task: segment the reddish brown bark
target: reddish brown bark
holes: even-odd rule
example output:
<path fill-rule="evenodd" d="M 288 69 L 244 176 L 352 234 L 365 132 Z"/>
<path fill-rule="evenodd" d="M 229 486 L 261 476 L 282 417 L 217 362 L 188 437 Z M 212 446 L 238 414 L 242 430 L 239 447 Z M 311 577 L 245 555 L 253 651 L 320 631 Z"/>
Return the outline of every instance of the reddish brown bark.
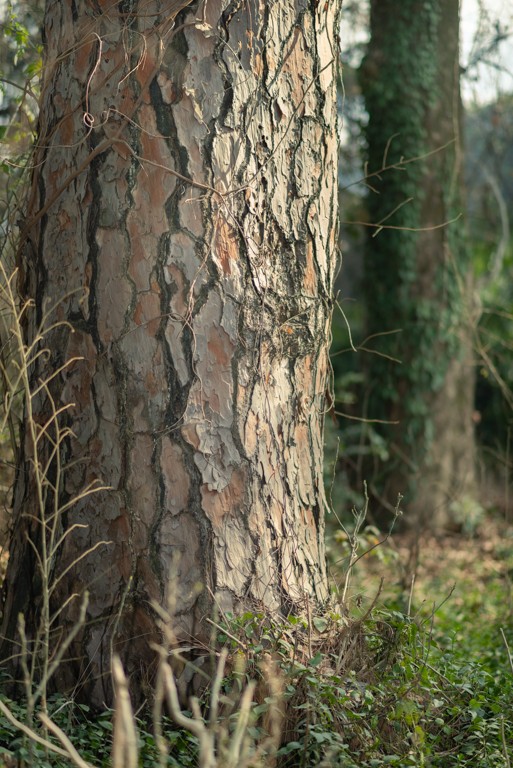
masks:
<path fill-rule="evenodd" d="M 112 489 L 77 502 L 62 524 L 84 524 L 66 539 L 54 568 L 57 575 L 97 541 L 108 541 L 71 569 L 54 594 L 54 611 L 73 592 L 91 591 L 86 624 L 73 650 L 77 661 L 61 668 L 61 687 L 86 685 L 93 702 L 109 699 L 110 648 L 120 650 L 134 686 L 152 676 L 149 641 L 158 638 L 152 602 L 164 603 L 174 556 L 179 555 L 176 589 L 176 631 L 188 645 L 210 635 L 204 621 L 216 604 L 223 612 L 254 605 L 270 611 L 301 609 L 307 600 L 317 603 L 327 598 L 323 537 L 322 430 L 328 355 L 331 292 L 336 256 L 336 38 L 337 2 L 306 4 L 295 0 L 197 3 L 153 1 L 114 4 L 84 0 L 48 2 L 45 23 L 46 57 L 36 167 L 26 226 L 24 290 L 36 299 L 35 326 L 48 303 L 58 303 L 55 316 L 70 323 L 49 335 L 53 366 L 75 355 L 82 358 L 51 384 L 56 403 L 73 404 L 67 416 L 73 435 L 62 446 L 62 459 L 67 468 L 59 495 L 67 500 L 96 478 Z M 19 472 L 15 505 L 16 525 L 4 595 L 3 635 L 13 638 L 17 611 L 23 611 L 32 630 L 37 622 L 38 578 L 26 532 L 37 541 L 36 524 L 24 515 L 34 499 L 28 463 Z M 65 636 L 77 615 L 77 599 L 61 613 L 55 627 Z"/>

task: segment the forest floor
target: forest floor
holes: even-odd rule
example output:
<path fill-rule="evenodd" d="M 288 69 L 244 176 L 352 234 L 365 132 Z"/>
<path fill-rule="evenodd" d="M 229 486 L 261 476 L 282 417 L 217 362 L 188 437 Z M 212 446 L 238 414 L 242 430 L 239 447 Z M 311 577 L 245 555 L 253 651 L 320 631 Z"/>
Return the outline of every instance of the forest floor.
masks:
<path fill-rule="evenodd" d="M 379 540 L 373 527 L 364 531 L 358 555 L 363 555 L 353 567 L 347 591 L 350 613 L 353 608 L 364 612 L 374 601 L 377 605 L 398 606 L 401 611 L 434 616 L 434 625 L 441 622 L 443 631 L 452 628 L 457 632 L 460 619 L 467 623 L 475 616 L 474 632 L 485 626 L 513 626 L 513 521 L 505 521 L 504 516 L 490 513 L 486 515 L 471 533 L 447 532 L 439 536 L 428 532 L 416 537 L 410 533 L 394 534 L 382 544 L 374 547 Z M 345 565 L 347 568 L 347 543 L 342 541 L 337 546 L 346 549 Z M 340 587 L 345 583 L 343 574 L 336 577 Z M 498 633 L 497 642 L 503 643 Z"/>

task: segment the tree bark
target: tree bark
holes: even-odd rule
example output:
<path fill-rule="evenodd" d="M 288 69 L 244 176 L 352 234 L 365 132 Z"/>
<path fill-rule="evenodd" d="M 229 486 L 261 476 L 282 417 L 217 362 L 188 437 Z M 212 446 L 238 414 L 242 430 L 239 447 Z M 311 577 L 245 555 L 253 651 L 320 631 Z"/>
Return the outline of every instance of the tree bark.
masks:
<path fill-rule="evenodd" d="M 224 613 L 253 607 L 267 611 L 295 611 L 327 600 L 322 472 L 323 420 L 337 236 L 337 134 L 336 130 L 337 2 L 309 3 L 298 0 L 228 2 L 60 0 L 47 2 L 44 29 L 46 54 L 33 182 L 24 234 L 22 284 L 36 305 L 27 325 L 27 339 L 32 339 L 48 308 L 55 305 L 50 320 L 67 322 L 46 335 L 51 361 L 40 358 L 31 371 L 33 385 L 71 358 L 80 358 L 51 381 L 49 393 L 58 406 L 68 406 L 64 419 L 71 432 L 58 446 L 63 475 L 57 493 L 60 507 L 97 479 L 111 489 L 79 499 L 62 517 L 63 530 L 81 524 L 66 537 L 53 566 L 53 581 L 63 575 L 51 598 L 53 614 L 74 594 L 90 591 L 86 622 L 58 676 L 60 690 L 79 685 L 96 705 L 110 699 L 110 653 L 120 652 L 137 697 L 152 674 L 150 642 L 158 639 L 153 603 L 165 606 L 172 588 L 178 641 L 200 647 L 211 635 L 205 619 L 215 607 Z M 28 517 L 36 496 L 30 460 L 34 453 L 27 426 L 15 495 L 15 526 L 3 596 L 2 636 L 12 641 L 20 611 L 33 634 L 38 626 L 41 584 L 30 538 L 40 551 L 41 521 Z M 79 597 L 64 607 L 51 630 L 58 644 L 77 620 Z M 44 389 L 38 399 L 36 419 L 43 422 L 50 407 Z M 176 555 L 176 580 L 169 586 Z M 87 550 L 108 541 L 78 561 Z"/>
<path fill-rule="evenodd" d="M 405 498 L 407 517 L 411 524 L 442 525 L 449 521 L 457 505 L 474 495 L 473 372 L 472 355 L 473 313 L 472 271 L 463 218 L 461 107 L 459 84 L 459 5 L 458 0 L 402 3 L 395 0 L 371 1 L 371 42 L 362 70 L 362 83 L 369 115 L 367 134 L 369 158 L 370 188 L 368 201 L 370 221 L 377 227 L 371 228 L 366 255 L 366 299 L 369 335 L 374 336 L 377 354 L 368 358 L 369 401 L 368 417 L 390 422 L 380 428 L 391 452 L 388 460 L 371 479 L 377 494 L 393 507 L 400 492 Z"/>

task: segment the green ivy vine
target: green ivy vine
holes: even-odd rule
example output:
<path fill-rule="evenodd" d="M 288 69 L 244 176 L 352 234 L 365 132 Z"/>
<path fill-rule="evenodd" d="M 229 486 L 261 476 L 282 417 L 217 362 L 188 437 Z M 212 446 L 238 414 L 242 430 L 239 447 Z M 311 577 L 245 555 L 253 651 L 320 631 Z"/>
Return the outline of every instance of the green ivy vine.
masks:
<path fill-rule="evenodd" d="M 425 183 L 428 172 L 437 174 L 442 219 L 449 221 L 459 215 L 459 183 L 454 184 L 455 144 L 436 152 L 436 137 L 429 134 L 429 121 L 436 112 L 444 73 L 441 66 L 440 33 L 442 0 L 372 0 L 371 5 L 371 41 L 361 68 L 361 84 L 369 117 L 366 133 L 368 152 L 368 218 L 371 223 L 365 257 L 365 291 L 368 333 L 375 336 L 375 348 L 380 354 L 369 355 L 367 361 L 370 389 L 368 415 L 375 419 L 389 420 L 400 414 L 401 427 L 382 427 L 382 433 L 401 445 L 401 449 L 421 464 L 435 438 L 431 414 L 433 396 L 442 389 L 450 361 L 459 353 L 458 329 L 464 310 L 460 280 L 467 270 L 468 260 L 461 224 L 444 227 L 444 244 L 436 261 L 426 268 L 420 256 L 425 220 Z M 376 229 L 380 223 L 394 228 Z"/>

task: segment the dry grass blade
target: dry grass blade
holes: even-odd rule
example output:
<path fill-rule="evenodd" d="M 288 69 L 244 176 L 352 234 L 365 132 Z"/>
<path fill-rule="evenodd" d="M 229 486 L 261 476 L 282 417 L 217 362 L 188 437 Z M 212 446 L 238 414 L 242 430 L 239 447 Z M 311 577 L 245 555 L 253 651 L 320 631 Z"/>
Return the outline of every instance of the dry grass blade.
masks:
<path fill-rule="evenodd" d="M 49 644 L 45 650 L 48 654 L 41 681 L 33 694 L 35 702 L 42 698 L 45 702 L 46 691 L 49 681 L 59 666 L 64 657 L 66 652 L 83 627 L 85 622 L 85 617 L 89 600 L 89 593 L 86 591 L 83 596 L 80 608 L 79 616 L 69 633 L 64 639 L 50 662 L 49 650 L 50 652 Z M 50 620 L 46 631 L 49 638 L 50 624 Z"/>
<path fill-rule="evenodd" d="M 74 764 L 78 768 L 95 768 L 93 766 L 82 758 L 66 735 L 48 716 L 42 713 L 39 716 L 45 727 L 53 733 L 61 741 L 66 755 Z"/>
<path fill-rule="evenodd" d="M 199 744 L 199 768 L 217 768 L 218 764 L 216 759 L 215 752 L 214 734 L 211 730 L 207 729 L 203 720 L 199 717 L 189 718 L 185 716 L 181 710 L 176 685 L 172 671 L 166 662 L 162 660 L 160 666 L 160 673 L 162 676 L 166 697 L 171 715 L 177 724 L 191 733 L 198 738 Z M 193 712 L 198 709 L 197 701 L 191 700 L 191 707 Z"/>
<path fill-rule="evenodd" d="M 227 762 L 224 764 L 229 768 L 236 768 L 238 766 L 247 764 L 247 744 L 245 744 L 247 735 L 247 731 L 250 718 L 254 694 L 256 686 L 256 681 L 250 681 L 247 685 L 242 694 L 240 702 L 240 707 L 235 730 L 231 738 L 228 742 L 228 747 Z"/>
<path fill-rule="evenodd" d="M 127 681 L 119 656 L 113 656 L 112 661 L 112 670 L 115 694 L 115 704 L 114 729 L 112 755 L 112 768 L 138 768 L 138 757 L 137 734 Z"/>
<path fill-rule="evenodd" d="M 8 721 L 28 737 L 33 742 L 40 744 L 50 751 L 61 756 L 69 759 L 79 768 L 95 768 L 91 764 L 83 760 L 73 746 L 65 734 L 45 715 L 41 713 L 40 718 L 44 725 L 56 735 L 64 746 L 64 749 L 57 746 L 41 736 L 31 728 L 26 725 L 17 719 L 2 700 L 0 698 L 0 710 L 4 715 Z"/>

